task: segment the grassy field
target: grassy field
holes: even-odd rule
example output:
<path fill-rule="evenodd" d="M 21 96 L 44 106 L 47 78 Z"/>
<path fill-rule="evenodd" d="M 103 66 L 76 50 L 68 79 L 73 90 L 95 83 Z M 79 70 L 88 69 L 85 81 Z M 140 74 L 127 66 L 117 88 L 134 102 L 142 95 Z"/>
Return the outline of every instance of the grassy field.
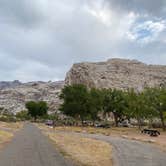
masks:
<path fill-rule="evenodd" d="M 53 130 L 43 125 L 40 125 L 39 128 L 43 130 L 46 135 L 53 141 L 61 152 L 65 157 L 68 157 L 75 161 L 78 165 L 89 166 L 112 166 L 112 161 L 111 157 L 112 153 L 112 149 L 111 145 L 105 142 L 89 138 L 85 138 L 77 135 L 73 135 L 72 133 L 70 133 L 50 132 Z"/>

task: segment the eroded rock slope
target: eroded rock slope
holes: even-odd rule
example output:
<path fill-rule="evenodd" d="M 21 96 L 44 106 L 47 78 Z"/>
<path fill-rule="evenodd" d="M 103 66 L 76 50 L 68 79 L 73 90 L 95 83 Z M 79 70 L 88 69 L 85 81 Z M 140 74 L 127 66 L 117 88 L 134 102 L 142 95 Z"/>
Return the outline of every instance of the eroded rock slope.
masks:
<path fill-rule="evenodd" d="M 64 84 L 63 80 L 58 82 L 35 82 L 25 83 L 17 85 L 12 86 L 10 85 L 0 89 L 0 107 L 2 107 L 6 109 L 10 112 L 11 112 L 15 113 L 20 111 L 25 110 L 25 103 L 28 101 L 41 101 L 39 100 L 45 101 L 48 103 L 50 112 L 51 111 L 55 111 L 57 110 L 60 103 L 59 96 L 60 91 Z"/>

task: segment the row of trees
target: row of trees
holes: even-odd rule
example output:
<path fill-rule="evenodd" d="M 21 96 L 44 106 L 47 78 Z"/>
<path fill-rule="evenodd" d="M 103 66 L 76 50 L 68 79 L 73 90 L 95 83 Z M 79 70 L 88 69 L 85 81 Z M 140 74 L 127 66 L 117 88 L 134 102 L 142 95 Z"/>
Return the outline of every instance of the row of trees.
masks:
<path fill-rule="evenodd" d="M 60 108 L 63 113 L 69 116 L 73 117 L 82 121 L 91 119 L 95 124 L 95 121 L 100 119 L 101 115 L 103 117 L 108 114 L 112 113 L 114 115 L 115 125 L 118 126 L 118 123 L 124 121 L 122 120 L 127 119 L 130 121 L 131 118 L 137 120 L 140 128 L 141 126 L 141 121 L 148 118 L 149 122 L 155 118 L 161 119 L 162 127 L 165 131 L 165 125 L 164 121 L 166 110 L 166 88 L 148 88 L 141 92 L 136 92 L 132 89 L 127 91 L 125 91 L 114 89 L 94 89 L 96 88 L 89 89 L 83 85 L 79 84 L 77 85 L 65 86 L 62 90 L 60 97 L 64 101 Z"/>

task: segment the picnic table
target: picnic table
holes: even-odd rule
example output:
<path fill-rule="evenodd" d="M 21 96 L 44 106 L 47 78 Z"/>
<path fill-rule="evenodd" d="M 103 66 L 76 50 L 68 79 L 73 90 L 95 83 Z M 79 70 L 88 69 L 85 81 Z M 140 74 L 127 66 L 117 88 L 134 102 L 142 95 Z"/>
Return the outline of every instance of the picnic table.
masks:
<path fill-rule="evenodd" d="M 160 135 L 160 132 L 158 130 L 148 129 L 143 129 L 141 132 L 141 133 L 148 134 L 151 136 L 156 136 Z"/>

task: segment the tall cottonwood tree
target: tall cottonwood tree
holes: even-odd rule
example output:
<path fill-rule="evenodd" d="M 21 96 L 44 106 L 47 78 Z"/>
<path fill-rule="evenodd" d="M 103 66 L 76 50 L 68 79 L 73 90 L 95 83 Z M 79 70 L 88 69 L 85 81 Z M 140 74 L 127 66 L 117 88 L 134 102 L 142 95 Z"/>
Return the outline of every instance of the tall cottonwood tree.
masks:
<path fill-rule="evenodd" d="M 166 112 L 166 88 L 164 87 L 160 87 L 162 88 L 147 88 L 145 91 L 146 96 L 147 98 L 147 102 L 148 100 L 147 104 L 149 107 L 150 108 L 156 113 L 158 114 L 156 115 L 160 118 L 162 125 L 163 130 L 166 130 L 164 115 Z"/>
<path fill-rule="evenodd" d="M 74 84 L 76 85 L 65 86 L 62 90 L 62 91 L 60 95 L 60 99 L 63 99 L 63 103 L 60 107 L 60 110 L 65 114 L 69 116 L 73 117 L 77 119 L 80 119 L 83 125 L 83 121 L 87 118 L 88 114 L 88 103 L 89 105 L 88 98 L 89 95 L 87 87 L 83 85 L 79 84 Z"/>
<path fill-rule="evenodd" d="M 105 114 L 108 113 L 113 113 L 115 121 L 115 125 L 118 126 L 118 123 L 122 121 L 123 117 L 125 114 L 126 104 L 125 97 L 123 91 L 115 89 L 104 89 L 103 92 L 103 110 Z"/>

